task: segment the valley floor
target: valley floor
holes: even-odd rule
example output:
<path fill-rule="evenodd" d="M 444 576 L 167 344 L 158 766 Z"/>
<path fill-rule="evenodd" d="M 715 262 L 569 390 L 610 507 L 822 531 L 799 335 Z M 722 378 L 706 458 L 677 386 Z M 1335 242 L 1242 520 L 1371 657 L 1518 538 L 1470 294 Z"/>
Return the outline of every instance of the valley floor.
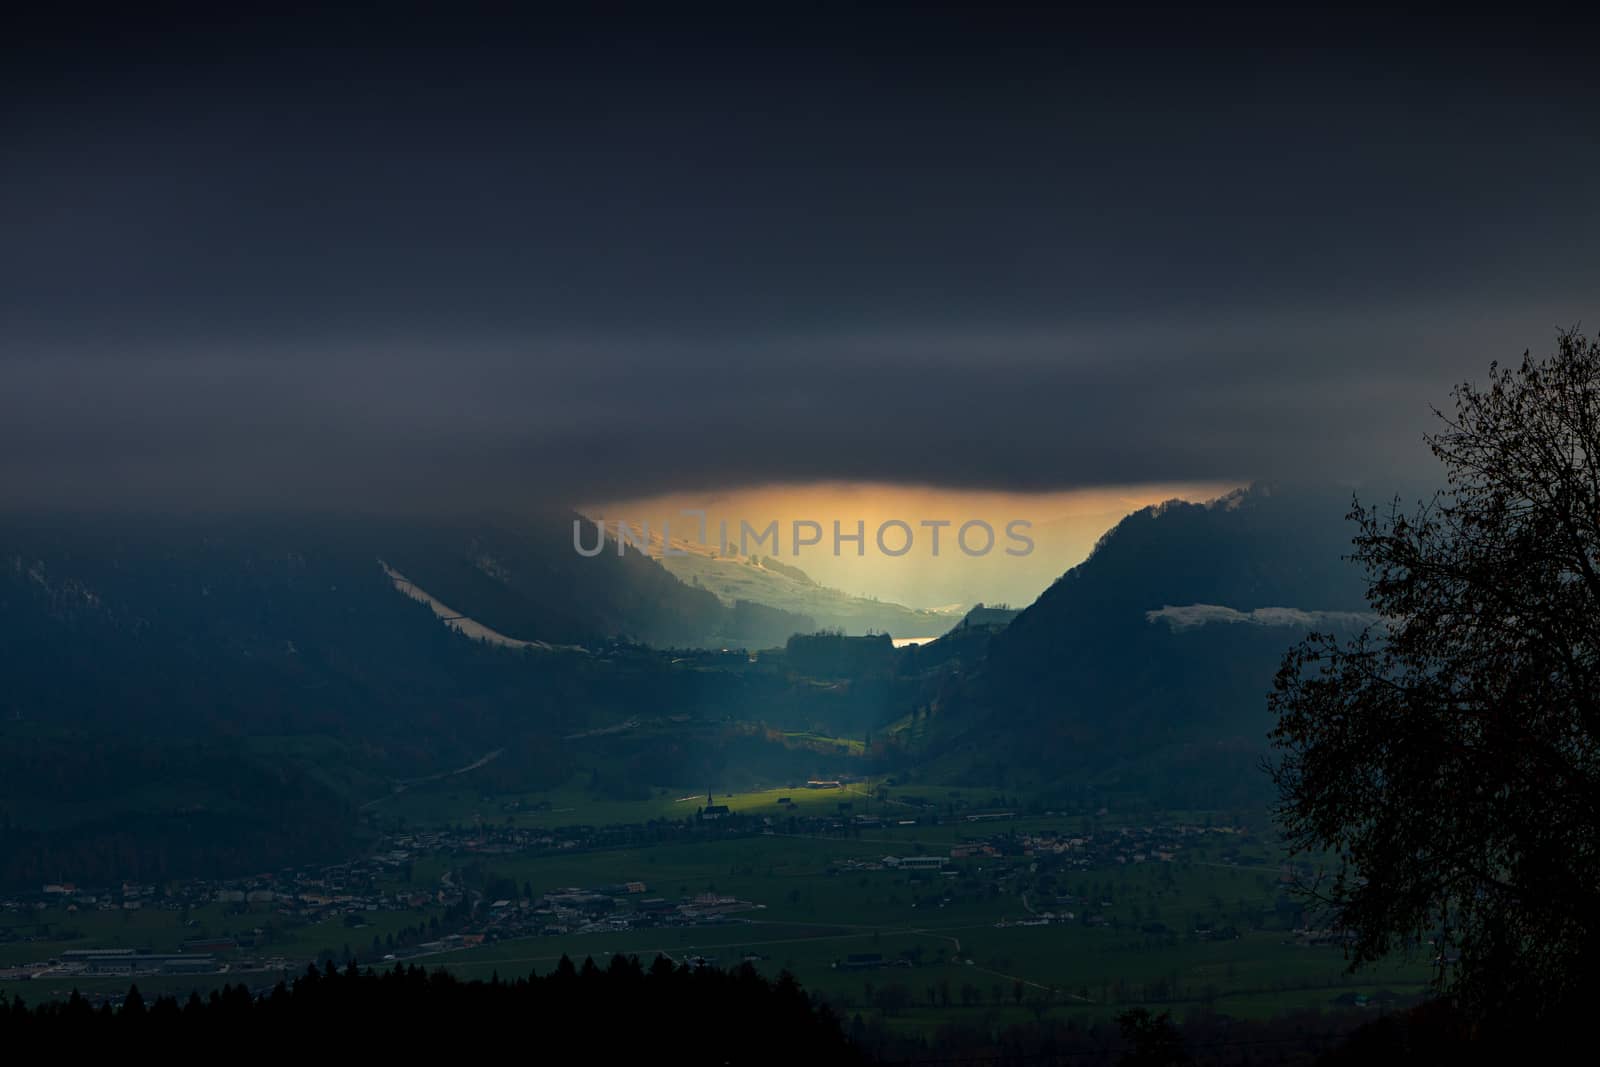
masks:
<path fill-rule="evenodd" d="M 89 905 L 82 890 L 8 900 L 0 924 L 0 989 L 33 1001 L 80 992 L 119 997 L 133 980 L 148 994 L 242 981 L 265 988 L 320 958 L 386 965 L 409 959 L 471 978 L 549 971 L 562 956 L 602 960 L 617 953 L 729 968 L 747 960 L 768 976 L 788 970 L 841 1013 L 927 1034 L 949 1022 L 992 1025 L 1044 1018 L 1108 1018 L 1130 1007 L 1259 1018 L 1303 1010 L 1381 1012 L 1424 993 L 1427 968 L 1403 962 L 1349 975 L 1336 939 L 1310 928 L 1287 884 L 1300 871 L 1281 862 L 1273 840 L 1221 813 L 1099 814 L 1026 813 L 1018 799 L 983 790 L 931 787 L 884 789 L 862 781 L 711 797 L 657 790 L 648 801 L 595 800 L 578 788 L 506 798 L 477 795 L 455 778 L 410 790 L 376 809 L 386 828 L 374 854 L 355 864 L 212 885 L 131 888 L 138 905 L 116 902 L 130 887 L 104 891 Z M 177 954 L 186 944 L 205 974 L 104 972 L 115 963 L 84 964 L 83 949 L 122 948 Z"/>

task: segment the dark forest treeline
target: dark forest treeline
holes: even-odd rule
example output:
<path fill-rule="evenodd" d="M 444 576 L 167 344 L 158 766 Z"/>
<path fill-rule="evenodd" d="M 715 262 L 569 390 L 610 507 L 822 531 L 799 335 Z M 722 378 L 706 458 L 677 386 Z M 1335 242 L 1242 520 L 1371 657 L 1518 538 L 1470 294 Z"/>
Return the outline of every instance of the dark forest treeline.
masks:
<path fill-rule="evenodd" d="M 1380 1064 L 1444 1053 L 1459 1062 L 1478 1062 L 1493 1050 L 1525 1046 L 1526 1032 L 1500 1027 L 1491 1033 L 1438 1001 L 1376 1020 L 1357 1013 L 1299 1013 L 1259 1022 L 1208 1014 L 1179 1023 L 1138 1009 L 1114 1022 L 1048 1019 L 1005 1025 L 947 1025 L 927 1037 L 886 1028 L 881 1019 L 841 1023 L 825 1002 L 806 994 L 787 972 L 770 982 L 747 965 L 731 971 L 677 965 L 659 955 L 647 969 L 634 957 L 615 956 L 604 968 L 588 958 L 580 967 L 564 956 L 552 973 L 508 980 L 465 981 L 446 971 L 399 964 L 386 971 L 328 964 L 266 991 L 230 984 L 203 996 L 143 998 L 135 985 L 125 997 L 92 1002 L 75 992 L 66 1000 L 32 1004 L 0 993 L 0 1048 L 91 1046 L 115 1041 L 125 1048 L 195 1047 L 194 1042 L 248 1042 L 251 1052 L 332 1047 L 418 1051 L 440 1040 L 561 1051 L 563 1061 L 615 1062 L 643 1057 L 725 1064 L 1117 1064 L 1121 1065 Z"/>
<path fill-rule="evenodd" d="M 983 1021 L 945 1024 L 927 1036 L 893 1028 L 880 1017 L 866 1019 L 857 1014 L 846 1024 L 845 1033 L 872 1062 L 903 1065 L 990 1065 L 994 1067 L 1073 1067 L 1092 1064 L 1125 1067 L 1253 1067 L 1270 1064 L 1282 1067 L 1368 1067 L 1416 1063 L 1503 1064 L 1561 1038 L 1573 1043 L 1582 1038 L 1580 1018 L 1571 1017 L 1572 1032 L 1562 1032 L 1556 1022 L 1534 1026 L 1514 1018 L 1486 1020 L 1468 1016 L 1446 1000 L 1429 1000 L 1400 1012 L 1377 1014 L 1362 1010 L 1298 1011 L 1263 1019 L 1245 1019 L 1207 1011 L 1178 1020 L 1140 1008 L 1121 1013 L 1114 1019 L 1041 1018 L 1003 1024 L 997 1016 Z"/>
<path fill-rule="evenodd" d="M 733 971 L 678 966 L 660 956 L 647 969 L 634 957 L 617 956 L 604 968 L 587 959 L 580 968 L 565 957 L 552 973 L 508 980 L 464 981 L 446 971 L 400 966 L 381 971 L 325 966 L 257 997 L 244 985 L 225 986 L 205 997 L 143 999 L 135 986 L 120 1005 L 94 1005 L 74 992 L 70 1000 L 36 1005 L 0 999 L 0 1048 L 47 1040 L 146 1042 L 247 1041 L 252 1052 L 268 1048 L 374 1047 L 412 1038 L 491 1043 L 477 1046 L 484 1051 L 516 1040 L 527 1054 L 565 1049 L 562 1059 L 609 1062 L 645 1056 L 715 1063 L 785 1063 L 846 1064 L 863 1062 L 829 1010 L 816 1005 L 788 974 L 769 982 L 747 966 Z"/>

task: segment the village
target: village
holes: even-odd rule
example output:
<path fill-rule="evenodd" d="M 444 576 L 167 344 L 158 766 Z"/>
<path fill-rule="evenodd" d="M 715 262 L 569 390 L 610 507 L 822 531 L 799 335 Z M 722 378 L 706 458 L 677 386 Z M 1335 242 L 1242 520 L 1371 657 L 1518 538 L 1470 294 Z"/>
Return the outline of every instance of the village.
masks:
<path fill-rule="evenodd" d="M 825 875 L 896 873 L 918 888 L 907 909 L 947 907 L 957 896 L 1021 889 L 1022 911 L 996 925 L 1110 924 L 1099 902 L 1070 891 L 1039 892 L 1070 874 L 1144 864 L 1172 864 L 1203 843 L 1224 863 L 1236 863 L 1250 836 L 1240 828 L 1168 823 L 1094 830 L 1043 828 L 1010 812 L 895 820 L 850 812 L 847 803 L 826 814 L 748 815 L 709 803 L 690 818 L 554 830 L 492 824 L 389 832 L 361 859 L 319 867 L 292 868 L 247 878 L 86 887 L 63 881 L 0 900 L 0 982 L 155 975 L 288 975 L 316 962 L 383 964 L 422 958 L 510 939 L 750 922 L 767 905 L 718 892 L 660 893 L 643 879 L 540 891 L 494 876 L 488 865 L 501 860 L 777 835 L 855 841 L 886 828 L 956 827 L 955 842 L 935 850 L 909 840 L 912 850 L 868 859 L 845 857 L 832 860 Z M 106 946 L 88 932 L 100 920 L 151 911 L 168 913 L 179 936 L 151 937 L 150 944 Z M 307 953 L 296 931 L 338 931 L 338 942 Z M 436 882 L 413 884 L 414 864 L 446 860 Z"/>

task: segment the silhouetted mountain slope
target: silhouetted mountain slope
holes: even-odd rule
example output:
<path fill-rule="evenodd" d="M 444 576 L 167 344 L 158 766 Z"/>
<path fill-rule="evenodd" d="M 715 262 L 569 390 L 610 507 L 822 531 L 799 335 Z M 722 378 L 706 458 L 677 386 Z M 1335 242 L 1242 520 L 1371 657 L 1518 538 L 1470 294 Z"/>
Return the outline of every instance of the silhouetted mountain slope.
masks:
<path fill-rule="evenodd" d="M 650 557 L 629 546 L 620 555 L 611 539 L 598 555 L 586 557 L 573 550 L 572 522 L 580 517 L 570 513 L 548 513 L 525 518 L 498 516 L 389 523 L 374 532 L 373 539 L 396 567 L 432 595 L 497 631 L 522 639 L 581 643 L 621 637 L 660 647 L 770 647 L 781 645 L 790 634 L 816 629 L 812 618 L 744 601 L 724 602 L 710 591 L 685 584 Z"/>
<path fill-rule="evenodd" d="M 358 807 L 400 780 L 440 775 L 498 752 L 482 773 L 507 789 L 543 788 L 584 773 L 602 793 L 807 773 L 815 758 L 786 744 L 783 733 L 889 737 L 897 766 L 927 756 L 929 775 L 1133 794 L 1153 803 L 1229 803 L 1262 784 L 1253 767 L 1264 747 L 1265 693 L 1282 651 L 1312 619 L 1347 627 L 1360 618 L 1302 613 L 1361 611 L 1359 579 L 1340 559 L 1346 540 L 1341 497 L 1251 492 L 1207 506 L 1175 504 L 1133 515 L 1008 626 L 965 626 L 924 648 L 893 651 L 879 638 L 872 662 L 806 666 L 805 657 L 669 653 L 590 638 L 626 624 L 663 637 L 739 611 L 679 583 L 642 556 L 587 559 L 508 520 L 443 523 L 205 520 L 113 523 L 0 521 L 0 882 L 103 873 L 137 851 L 144 869 L 164 877 L 264 866 L 348 848 Z M 514 639 L 552 644 L 509 647 L 466 637 L 398 588 L 381 559 L 454 609 Z"/>
<path fill-rule="evenodd" d="M 614 667 L 597 679 L 591 656 L 514 654 L 465 639 L 440 622 L 426 606 L 399 594 L 379 566 L 363 531 L 355 527 L 233 521 L 153 522 L 28 522 L 9 518 L 0 532 L 0 881 L 135 871 L 172 876 L 330 855 L 351 845 L 354 800 L 382 790 L 387 780 L 459 765 L 518 732 L 556 733 L 626 709 L 634 694 L 660 687 Z"/>
<path fill-rule="evenodd" d="M 896 649 L 896 670 L 903 675 L 959 670 L 962 664 L 979 664 L 986 657 L 991 640 L 1005 629 L 1020 613 L 1008 608 L 990 608 L 980 604 L 967 612 L 957 624 L 932 641 Z"/>
<path fill-rule="evenodd" d="M 450 772 L 494 751 L 493 773 L 507 788 L 546 788 L 593 766 L 620 782 L 692 785 L 739 776 L 737 761 L 782 766 L 786 754 L 728 744 L 727 732 L 754 714 L 784 730 L 871 723 L 890 699 L 881 688 L 817 688 L 737 655 L 701 659 L 619 642 L 509 648 L 465 636 L 397 587 L 379 559 L 391 559 L 438 580 L 454 608 L 484 615 L 509 631 L 565 637 L 600 632 L 598 620 L 628 614 L 629 567 L 656 584 L 640 601 L 679 621 L 702 599 L 729 619 L 737 610 L 684 587 L 643 558 L 613 560 L 557 579 L 518 552 L 513 531 L 494 527 L 289 520 L 29 521 L 12 517 L 0 525 L 0 883 L 114 875 L 120 858 L 140 852 L 139 870 L 162 876 L 217 873 L 322 857 L 350 846 L 358 804 L 387 793 L 392 782 Z M 669 724 L 662 732 L 634 731 L 581 741 L 598 728 L 639 721 Z"/>
<path fill-rule="evenodd" d="M 781 645 L 791 633 L 816 629 L 812 619 L 751 604 L 726 605 L 710 592 L 685 585 L 637 550 L 582 558 L 571 547 L 571 513 L 520 518 L 338 520 L 334 519 L 0 519 L 0 570 L 58 619 L 108 623 L 119 617 L 136 628 L 155 622 L 193 628 L 226 616 L 234 624 L 235 599 L 268 595 L 264 603 L 248 605 L 263 621 L 291 608 L 305 581 L 328 579 L 330 592 L 345 577 L 344 595 L 329 597 L 328 623 L 361 609 L 360 596 L 375 595 L 392 607 L 378 561 L 389 562 L 422 589 L 458 611 L 514 638 L 578 645 L 618 638 L 669 647 L 721 646 L 738 637 L 750 644 Z"/>
<path fill-rule="evenodd" d="M 1007 773 L 1053 784 L 1101 786 L 1184 803 L 1231 796 L 1263 785 L 1253 767 L 1265 747 L 1265 696 L 1282 653 L 1308 626 L 1347 627 L 1365 622 L 1360 575 L 1340 558 L 1349 552 L 1348 499 L 1339 494 L 1255 488 L 1203 506 L 1176 502 L 1133 513 L 1105 536 L 1087 561 L 1066 573 L 991 641 L 981 672 L 945 693 L 935 756 L 952 769 L 992 780 Z"/>
<path fill-rule="evenodd" d="M 820 627 L 855 636 L 883 632 L 898 637 L 928 637 L 946 632 L 956 620 L 954 614 L 914 609 L 899 604 L 851 594 L 819 584 L 799 567 L 767 556 L 723 555 L 713 547 L 692 540 L 673 538 L 674 555 L 667 555 L 660 531 L 651 533 L 651 543 L 663 568 L 694 588 L 711 592 L 726 604 L 757 603 L 782 612 L 815 620 L 810 630 Z"/>
<path fill-rule="evenodd" d="M 527 673 L 571 670 L 570 658 L 511 657 L 462 639 L 439 621 L 427 607 L 398 594 L 379 565 L 367 529 L 232 521 L 157 525 L 7 526 L 0 538 L 0 623 L 10 684 L 1 699 L 8 718 L 138 731 L 147 736 L 180 736 L 228 723 L 252 731 L 390 734 L 397 718 L 412 727 L 440 727 L 425 743 L 451 757 L 451 738 L 472 736 L 481 717 L 500 715 L 509 700 L 523 701 Z"/>

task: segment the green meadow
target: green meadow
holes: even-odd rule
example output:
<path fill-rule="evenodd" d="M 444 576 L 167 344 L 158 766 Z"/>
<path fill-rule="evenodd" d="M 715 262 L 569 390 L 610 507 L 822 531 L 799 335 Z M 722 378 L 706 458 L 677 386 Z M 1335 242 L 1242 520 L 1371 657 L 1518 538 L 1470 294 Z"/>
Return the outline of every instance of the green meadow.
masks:
<path fill-rule="evenodd" d="M 409 889 L 431 890 L 468 868 L 476 878 L 514 881 L 534 893 L 641 880 L 648 896 L 675 900 L 708 892 L 738 898 L 751 906 L 714 924 L 515 938 L 417 957 L 416 962 L 482 978 L 548 971 L 564 955 L 603 961 L 614 954 L 713 959 L 721 967 L 748 960 L 766 975 L 788 970 L 843 1011 L 880 1016 L 892 1025 L 928 1029 L 956 1019 L 1003 1021 L 1046 1014 L 1104 1018 L 1134 1005 L 1262 1018 L 1300 1008 L 1331 1009 L 1341 995 L 1420 994 L 1429 976 L 1424 964 L 1399 961 L 1349 975 L 1340 949 L 1297 939 L 1276 844 L 1268 833 L 1198 835 L 1169 862 L 1111 863 L 1076 871 L 1050 856 L 964 857 L 940 871 L 845 869 L 845 862 L 873 863 L 887 856 L 948 855 L 951 847 L 1003 835 L 1051 831 L 1067 835 L 1153 825 L 1232 825 L 1225 813 L 1185 812 L 1159 816 L 1026 814 L 970 822 L 966 816 L 1026 810 L 1025 800 L 994 790 L 921 785 L 889 788 L 864 780 L 825 790 L 793 786 L 713 796 L 734 812 L 771 818 L 769 834 L 721 837 L 711 823 L 688 839 L 643 847 L 497 855 L 442 853 L 418 856 L 409 867 Z M 41 913 L 31 918 L 80 937 L 0 946 L 0 964 L 36 959 L 70 947 L 145 947 L 169 951 L 185 938 L 270 931 L 255 954 L 304 959 L 349 946 L 359 959 L 373 960 L 372 940 L 437 915 L 433 907 L 367 914 L 354 929 L 341 921 L 299 924 L 266 908 L 208 905 L 188 911 Z M 661 790 L 631 803 L 594 797 L 578 782 L 545 792 L 492 796 L 443 780 L 391 795 L 370 809 L 379 826 L 417 828 L 495 823 L 554 829 L 693 817 L 707 797 Z M 790 816 L 837 814 L 842 803 L 883 823 L 822 836 L 788 832 Z M 64 995 L 71 987 L 115 993 L 126 979 L 11 983 L 29 999 Z M 146 990 L 187 992 L 196 978 L 142 980 Z M 881 956 L 881 966 L 851 967 L 850 956 Z M 1047 911 L 1058 914 L 1049 925 L 1019 925 Z"/>

